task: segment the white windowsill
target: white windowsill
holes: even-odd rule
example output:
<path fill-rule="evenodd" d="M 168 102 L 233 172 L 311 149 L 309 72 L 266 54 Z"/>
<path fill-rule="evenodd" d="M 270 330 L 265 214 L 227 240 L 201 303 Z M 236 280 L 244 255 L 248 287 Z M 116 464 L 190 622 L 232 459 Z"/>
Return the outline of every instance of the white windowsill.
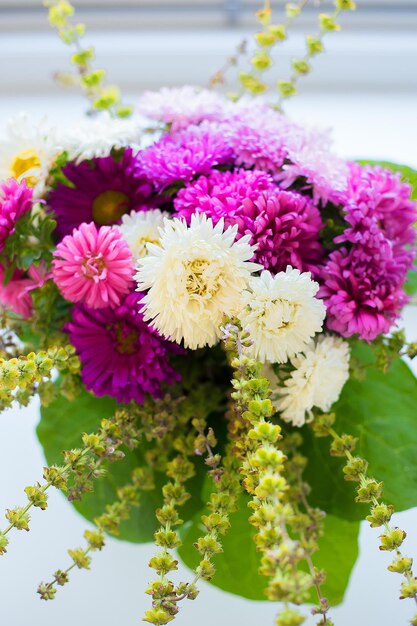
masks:
<path fill-rule="evenodd" d="M 204 84 L 210 74 L 217 70 L 247 32 L 225 29 L 203 29 L 197 32 L 174 30 L 135 32 L 91 32 L 86 43 L 95 45 L 99 65 L 108 69 L 110 79 L 125 89 L 134 90 L 184 83 Z M 314 59 L 314 72 L 302 81 L 303 89 L 312 92 L 320 90 L 343 91 L 364 91 L 383 90 L 416 92 L 417 88 L 417 36 L 411 30 L 399 33 L 355 31 L 328 36 L 326 43 L 327 53 Z M 68 70 L 70 50 L 60 42 L 54 32 L 20 33 L 3 34 L 0 40 L 0 93 L 47 93 L 56 89 L 52 79 L 54 72 Z M 304 48 L 302 35 L 296 33 L 281 49 L 277 62 L 282 70 L 274 69 L 274 79 L 286 77 L 291 56 L 301 54 Z"/>

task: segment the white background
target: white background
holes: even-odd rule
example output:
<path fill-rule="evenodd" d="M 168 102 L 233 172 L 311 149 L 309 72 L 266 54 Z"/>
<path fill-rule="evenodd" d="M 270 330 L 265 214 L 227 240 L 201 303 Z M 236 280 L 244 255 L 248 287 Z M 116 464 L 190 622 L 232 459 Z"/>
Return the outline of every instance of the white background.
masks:
<path fill-rule="evenodd" d="M 82 534 L 87 525 L 59 493 L 51 493 L 48 511 L 34 511 L 30 533 L 12 533 L 8 554 L 0 559 L 0 600 L 1 622 L 10 626 L 86 626 L 137 625 L 150 600 L 142 592 L 151 576 L 146 564 L 153 553 L 152 545 L 132 545 L 109 538 L 104 552 L 94 554 L 91 572 L 74 571 L 69 585 L 59 590 L 54 602 L 42 603 L 34 591 L 41 580 L 49 580 L 52 572 L 70 564 L 65 550 L 82 544 Z M 398 72 L 403 77 L 395 92 L 388 75 L 384 85 L 379 72 L 377 90 L 373 88 L 373 74 L 368 75 L 368 89 L 358 89 L 355 81 L 345 83 L 342 89 L 332 90 L 328 80 L 325 92 L 319 93 L 312 87 L 289 104 L 288 113 L 297 120 L 333 127 L 336 149 L 344 156 L 393 160 L 417 167 L 417 101 L 414 86 L 416 55 L 412 42 L 405 51 L 401 36 L 391 41 L 389 48 L 394 56 L 402 49 L 403 58 L 397 58 Z M 337 626 L 406 626 L 414 608 L 411 601 L 398 601 L 399 576 L 385 571 L 390 557 L 378 551 L 377 533 L 363 524 L 360 535 L 360 556 L 354 569 L 344 603 L 330 612 Z M 23 487 L 41 478 L 44 459 L 35 435 L 38 407 L 35 401 L 28 409 L 7 411 L 0 416 L 0 510 L 25 502 Z M 12 90 L 5 61 L 17 58 L 10 48 L 10 42 L 23 41 L 12 34 L 0 50 L 0 77 L 3 70 L 8 78 L 0 87 L 0 128 L 4 127 L 7 118 L 21 109 L 40 115 L 46 114 L 62 124 L 82 114 L 85 103 L 73 94 L 62 94 L 50 85 L 32 85 L 31 46 L 26 40 L 26 53 L 20 48 L 20 70 L 26 72 L 31 89 L 25 91 L 25 81 L 19 75 Z M 211 626 L 213 621 L 220 626 L 237 623 L 241 626 L 272 625 L 277 606 L 272 604 L 251 602 L 222 592 L 204 583 L 197 601 L 185 603 L 176 622 L 179 626 Z M 404 548 L 417 557 L 417 509 L 397 515 L 395 521 L 409 533 Z M 417 308 L 406 310 L 405 323 L 409 339 L 417 339 Z M 196 81 L 197 68 L 189 61 L 188 80 Z M 352 35 L 351 58 L 358 57 L 358 40 Z M 171 82 L 187 80 L 183 69 L 177 79 L 172 65 Z M 338 76 L 338 66 L 328 61 L 331 73 Z M 213 33 L 211 50 L 215 57 L 216 39 Z M 55 50 L 51 38 L 43 43 Z M 312 625 L 317 621 L 310 617 L 307 624 Z M 316 81 L 326 83 L 322 75 Z M 396 73 L 395 63 L 389 67 Z M 127 94 L 134 101 L 136 94 Z M 211 60 L 213 70 L 218 65 Z M 114 76 L 117 81 L 117 62 Z"/>

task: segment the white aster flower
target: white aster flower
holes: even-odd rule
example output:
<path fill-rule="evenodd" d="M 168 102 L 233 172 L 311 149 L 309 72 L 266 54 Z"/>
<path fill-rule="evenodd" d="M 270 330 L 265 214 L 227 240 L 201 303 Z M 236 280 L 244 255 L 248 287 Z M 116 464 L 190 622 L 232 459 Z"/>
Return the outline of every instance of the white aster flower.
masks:
<path fill-rule="evenodd" d="M 262 362 L 283 363 L 296 354 L 302 351 L 316 333 L 321 331 L 326 311 L 324 303 L 315 297 L 319 287 L 318 283 L 312 280 L 309 272 L 302 273 L 288 265 L 285 272 L 280 272 L 274 276 L 268 271 L 264 270 L 259 277 L 252 277 L 249 282 L 249 288 L 242 293 L 241 309 L 238 315 L 243 328 L 247 329 L 253 342 L 251 349 L 252 355 Z"/>
<path fill-rule="evenodd" d="M 138 109 L 141 114 L 151 119 L 162 121 L 173 126 L 174 130 L 178 130 L 192 124 L 197 124 L 204 120 L 218 120 L 223 118 L 229 103 L 215 92 L 192 86 L 184 86 L 177 88 L 169 88 L 165 87 L 156 92 L 149 91 L 144 93 L 139 102 Z"/>
<path fill-rule="evenodd" d="M 109 156 L 112 150 L 132 146 L 139 147 L 145 126 L 145 121 L 137 115 L 129 118 L 112 118 L 108 112 L 102 112 L 99 116 L 82 120 L 68 129 L 61 132 L 60 142 L 67 153 L 70 161 L 80 162 L 84 160 Z"/>
<path fill-rule="evenodd" d="M 46 179 L 57 155 L 62 151 L 57 138 L 56 129 L 50 126 L 45 119 L 37 122 L 24 113 L 20 113 L 9 121 L 6 131 L 6 135 L 0 139 L 0 180 L 5 180 L 9 178 L 13 178 L 20 182 L 24 179 L 34 190 L 34 196 L 39 197 L 44 190 Z"/>
<path fill-rule="evenodd" d="M 184 339 L 184 346 L 192 349 L 215 344 L 221 335 L 220 327 L 224 315 L 232 315 L 237 312 L 242 291 L 247 285 L 251 272 L 257 271 L 262 267 L 249 261 L 254 252 L 254 247 L 249 245 L 249 235 L 235 242 L 237 226 L 227 228 L 223 233 L 224 223 L 222 219 L 214 226 L 212 220 L 203 214 L 192 215 L 190 227 L 180 219 L 166 220 L 161 231 L 159 245 L 148 244 L 148 256 L 139 260 L 139 270 L 136 276 L 139 291 L 149 290 L 143 299 L 145 320 L 150 320 L 161 334 L 179 343 Z"/>
<path fill-rule="evenodd" d="M 265 374 L 270 381 L 273 393 L 271 398 L 274 406 L 281 414 L 282 419 L 298 427 L 313 419 L 312 408 L 316 407 L 327 412 L 338 399 L 345 383 L 349 377 L 349 366 L 350 352 L 348 343 L 337 337 L 321 335 L 316 343 L 312 342 L 304 351 L 291 359 L 291 363 L 295 368 L 284 382 L 280 384 L 271 367 L 265 370 Z"/>
<path fill-rule="evenodd" d="M 148 252 L 147 247 L 147 243 L 158 244 L 160 237 L 160 230 L 163 226 L 164 222 L 164 218 L 168 218 L 169 214 L 158 209 L 139 211 L 133 211 L 129 214 L 124 214 L 121 219 L 122 223 L 113 227 L 119 230 L 131 249 L 134 259 L 138 259 L 146 256 Z"/>

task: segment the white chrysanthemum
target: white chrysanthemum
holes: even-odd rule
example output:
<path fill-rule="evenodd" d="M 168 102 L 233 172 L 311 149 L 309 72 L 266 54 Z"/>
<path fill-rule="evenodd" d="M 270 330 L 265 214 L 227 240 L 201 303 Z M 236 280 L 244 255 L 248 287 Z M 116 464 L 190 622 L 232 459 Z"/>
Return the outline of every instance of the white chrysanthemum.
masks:
<path fill-rule="evenodd" d="M 122 223 L 113 227 L 121 231 L 123 237 L 129 246 L 135 259 L 138 259 L 146 256 L 148 252 L 147 247 L 148 243 L 158 244 L 160 237 L 160 229 L 163 227 L 164 219 L 170 215 L 157 209 L 152 210 L 133 211 L 129 214 L 124 214 L 121 219 Z"/>
<path fill-rule="evenodd" d="M 175 130 L 186 127 L 191 124 L 197 124 L 204 120 L 221 119 L 229 103 L 216 93 L 211 91 L 191 86 L 185 86 L 177 88 L 169 88 L 165 87 L 156 92 L 145 92 L 141 98 L 138 105 L 138 109 L 141 114 L 151 119 L 162 121 L 169 124 L 172 124 Z"/>
<path fill-rule="evenodd" d="M 137 115 L 130 118 L 112 118 L 108 112 L 102 112 L 99 116 L 82 120 L 72 127 L 61 132 L 60 142 L 68 154 L 68 160 L 79 162 L 83 160 L 108 156 L 114 148 L 119 149 L 128 146 L 139 146 L 145 126 L 145 121 Z"/>
<path fill-rule="evenodd" d="M 316 407 L 327 412 L 338 399 L 345 383 L 349 377 L 349 365 L 350 353 L 348 344 L 340 338 L 322 335 L 316 343 L 312 342 L 310 346 L 291 360 L 295 369 L 285 381 L 280 385 L 271 367 L 265 373 L 271 383 L 273 393 L 271 398 L 275 408 L 281 412 L 282 419 L 296 426 L 301 426 L 312 419 L 312 408 Z"/>
<path fill-rule="evenodd" d="M 5 180 L 9 178 L 14 178 L 19 181 L 26 180 L 27 184 L 34 188 L 34 196 L 38 197 L 42 194 L 49 171 L 56 157 L 62 150 L 58 140 L 55 128 L 51 127 L 45 119 L 37 123 L 25 114 L 20 113 L 9 121 L 5 136 L 0 139 L 0 180 Z"/>
<path fill-rule="evenodd" d="M 221 335 L 220 327 L 224 316 L 237 313 L 242 290 L 246 288 L 251 272 L 257 271 L 262 267 L 249 261 L 254 252 L 254 247 L 249 245 L 248 235 L 235 242 L 237 226 L 231 227 L 223 232 L 224 224 L 222 219 L 214 227 L 211 219 L 203 214 L 192 215 L 190 227 L 180 219 L 165 220 L 158 245 L 148 244 L 148 256 L 139 260 L 139 270 L 136 276 L 139 291 L 149 290 L 143 299 L 145 320 L 150 320 L 161 334 L 179 343 L 184 339 L 184 346 L 192 349 L 215 344 Z"/>
<path fill-rule="evenodd" d="M 252 277 L 249 282 L 249 288 L 242 293 L 241 310 L 238 316 L 243 328 L 247 329 L 253 342 L 251 350 L 253 356 L 262 362 L 283 363 L 296 354 L 304 349 L 317 332 L 321 331 L 326 311 L 324 303 L 315 297 L 320 285 L 312 280 L 309 272 L 302 273 L 288 265 L 285 272 L 280 272 L 274 276 L 268 271 L 263 271 L 259 277 Z"/>

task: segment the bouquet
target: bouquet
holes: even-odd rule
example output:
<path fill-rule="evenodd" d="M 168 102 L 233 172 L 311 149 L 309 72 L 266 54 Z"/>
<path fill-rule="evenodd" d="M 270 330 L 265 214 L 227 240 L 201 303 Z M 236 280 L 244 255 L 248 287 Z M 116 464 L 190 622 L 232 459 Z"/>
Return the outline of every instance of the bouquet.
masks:
<path fill-rule="evenodd" d="M 14 119 L 4 148 L 0 203 L 0 296 L 3 323 L 0 398 L 3 409 L 39 394 L 42 406 L 38 434 L 48 462 L 41 481 L 25 488 L 27 504 L 6 510 L 7 525 L 0 533 L 0 554 L 7 552 L 11 530 L 29 530 L 31 507 L 47 508 L 47 489 L 57 487 L 94 526 L 85 532 L 85 547 L 69 549 L 70 564 L 37 588 L 42 600 L 50 600 L 69 579 L 71 568 L 89 568 L 93 551 L 103 549 L 106 533 L 131 542 L 156 542 L 145 621 L 159 626 L 174 620 L 184 599 L 196 599 L 200 578 L 247 598 L 282 601 L 276 626 L 296 626 L 306 619 L 297 606 L 311 603 L 319 624 L 331 625 L 330 606 L 341 601 L 357 554 L 358 520 L 364 518 L 380 532 L 380 549 L 392 552 L 391 571 L 402 574 L 401 597 L 417 600 L 417 581 L 402 546 L 406 533 L 391 522 L 393 511 L 415 506 L 417 381 L 401 356 L 416 357 L 417 345 L 408 343 L 397 321 L 416 288 L 414 269 L 417 211 L 412 184 L 417 174 L 400 166 L 346 162 L 333 153 L 328 133 L 304 128 L 261 99 L 242 97 L 236 103 L 208 90 L 187 87 L 144 94 L 136 111 L 125 117 L 115 99 L 96 98 L 101 114 L 64 131 L 43 124 L 36 128 L 25 118 Z M 260 76 L 244 74 L 240 78 L 252 93 L 259 92 Z M 272 31 L 269 17 L 263 14 L 264 35 Z M 194 573 L 177 575 L 182 562 Z M 280 95 L 289 95 L 288 80 Z"/>

